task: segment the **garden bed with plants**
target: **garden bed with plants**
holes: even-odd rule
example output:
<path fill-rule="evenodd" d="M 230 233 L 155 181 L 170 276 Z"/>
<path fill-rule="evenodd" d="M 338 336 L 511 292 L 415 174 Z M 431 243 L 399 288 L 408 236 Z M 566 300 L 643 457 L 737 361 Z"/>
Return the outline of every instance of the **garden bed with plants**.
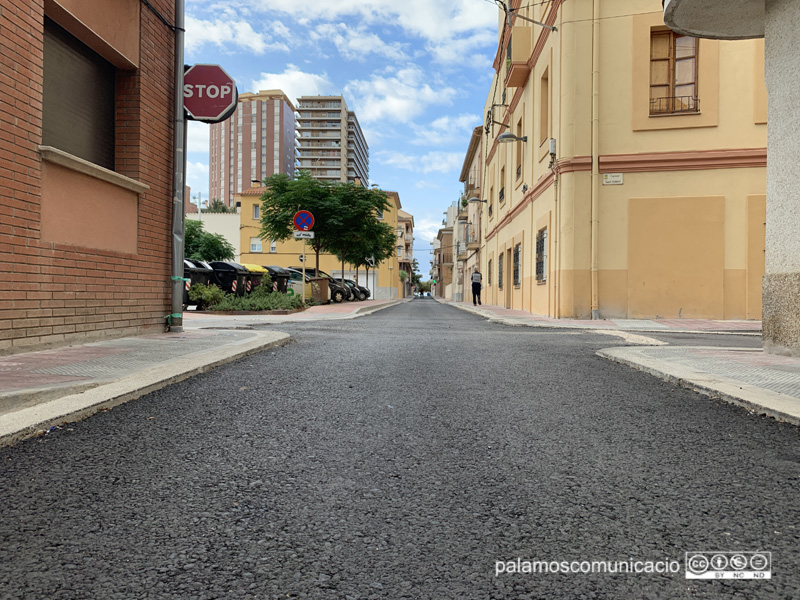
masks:
<path fill-rule="evenodd" d="M 271 281 L 266 276 L 259 285 L 249 294 L 242 296 L 226 293 L 215 285 L 193 284 L 189 291 L 189 299 L 196 304 L 199 311 L 210 311 L 231 314 L 261 314 L 265 312 L 272 314 L 288 314 L 304 310 L 307 305 L 300 296 L 290 296 L 273 290 Z"/>

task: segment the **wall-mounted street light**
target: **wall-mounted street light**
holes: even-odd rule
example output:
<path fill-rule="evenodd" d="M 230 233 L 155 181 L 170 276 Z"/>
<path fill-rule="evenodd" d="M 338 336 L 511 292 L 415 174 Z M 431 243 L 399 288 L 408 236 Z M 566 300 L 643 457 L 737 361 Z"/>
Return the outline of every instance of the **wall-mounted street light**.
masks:
<path fill-rule="evenodd" d="M 504 132 L 499 135 L 496 139 L 498 143 L 506 143 L 518 141 L 527 142 L 527 136 L 519 137 L 510 132 Z"/>
<path fill-rule="evenodd" d="M 476 197 L 472 197 L 468 199 L 468 202 L 473 203 L 488 203 L 488 200 L 482 200 Z"/>

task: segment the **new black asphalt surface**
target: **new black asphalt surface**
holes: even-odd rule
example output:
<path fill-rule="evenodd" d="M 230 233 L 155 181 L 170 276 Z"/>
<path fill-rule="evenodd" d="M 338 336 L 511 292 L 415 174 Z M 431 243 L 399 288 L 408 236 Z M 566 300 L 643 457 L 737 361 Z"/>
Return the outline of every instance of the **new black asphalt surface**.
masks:
<path fill-rule="evenodd" d="M 189 599 L 494 599 L 797 598 L 800 593 L 800 437 L 798 429 L 697 394 L 595 356 L 596 349 L 625 343 L 604 334 L 501 326 L 429 299 L 418 299 L 357 320 L 279 326 L 296 340 L 293 344 L 241 360 L 49 434 L 0 451 L 0 599 L 184 598 Z M 772 551 L 771 581 L 689 581 L 684 578 L 684 551 Z M 545 561 L 680 561 L 680 572 L 655 574 L 495 574 L 497 562 L 519 559 Z"/>

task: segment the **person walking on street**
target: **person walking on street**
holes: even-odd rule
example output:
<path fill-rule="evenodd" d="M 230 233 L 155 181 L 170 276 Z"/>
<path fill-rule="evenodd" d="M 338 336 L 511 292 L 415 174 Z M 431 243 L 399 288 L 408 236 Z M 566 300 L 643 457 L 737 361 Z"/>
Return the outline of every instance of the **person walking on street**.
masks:
<path fill-rule="evenodd" d="M 481 300 L 482 276 L 480 272 L 476 268 L 471 277 L 472 285 L 473 305 L 481 305 Z"/>

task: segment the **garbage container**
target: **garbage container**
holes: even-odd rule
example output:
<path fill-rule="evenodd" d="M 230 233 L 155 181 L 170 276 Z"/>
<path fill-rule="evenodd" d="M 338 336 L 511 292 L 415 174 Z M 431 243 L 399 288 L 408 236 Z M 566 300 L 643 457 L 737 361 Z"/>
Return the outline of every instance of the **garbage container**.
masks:
<path fill-rule="evenodd" d="M 311 285 L 312 299 L 315 302 L 326 304 L 330 302 L 328 285 L 329 279 L 325 277 L 313 277 L 308 279 Z"/>
<path fill-rule="evenodd" d="M 188 292 L 190 286 L 197 283 L 207 285 L 210 283 L 213 273 L 211 267 L 201 261 L 193 261 L 184 259 L 184 278 L 190 280 L 184 284 L 183 304 L 187 306 L 195 303 L 190 300 Z"/>
<path fill-rule="evenodd" d="M 233 293 L 242 297 L 246 292 L 247 284 L 250 276 L 248 270 L 238 263 L 217 261 L 209 263 L 213 271 L 215 282 L 225 293 Z"/>
<path fill-rule="evenodd" d="M 262 280 L 265 275 L 269 275 L 267 269 L 259 265 L 247 263 L 241 263 L 241 265 L 249 271 L 250 281 L 247 286 L 247 291 L 248 293 L 254 290 L 261 285 Z"/>
<path fill-rule="evenodd" d="M 285 268 L 277 266 L 265 266 L 265 268 L 269 274 L 273 284 L 273 290 L 286 294 L 288 289 L 288 285 L 290 277 L 290 272 Z"/>

